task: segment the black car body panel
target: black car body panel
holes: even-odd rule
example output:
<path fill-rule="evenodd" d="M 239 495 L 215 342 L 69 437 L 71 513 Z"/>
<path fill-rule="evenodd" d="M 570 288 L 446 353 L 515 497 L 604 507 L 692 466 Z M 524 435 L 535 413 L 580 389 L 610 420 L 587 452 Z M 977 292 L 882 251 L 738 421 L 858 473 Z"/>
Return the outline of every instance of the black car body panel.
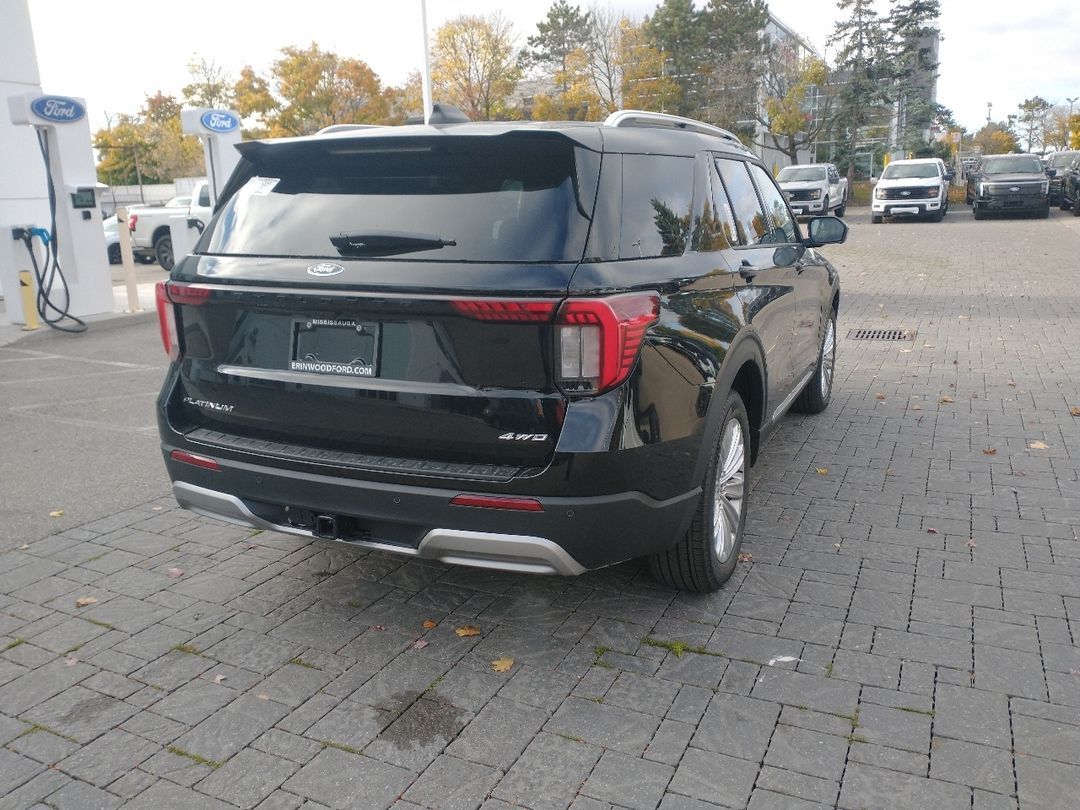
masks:
<path fill-rule="evenodd" d="M 994 155 L 983 158 L 977 170 L 968 178 L 968 193 L 976 217 L 988 213 L 1026 213 L 1046 216 L 1049 209 L 1049 180 L 1038 157 L 1031 155 Z"/>
<path fill-rule="evenodd" d="M 684 534 L 702 495 L 702 480 L 718 430 L 717 395 L 737 388 L 746 400 L 754 452 L 815 371 L 825 323 L 840 302 L 837 273 L 814 248 L 807 248 L 782 195 L 760 163 L 741 147 L 701 133 L 591 125 L 471 124 L 377 129 L 242 145 L 243 158 L 194 254 L 176 265 L 158 307 L 175 320 L 177 352 L 158 402 L 159 425 L 167 468 L 182 505 L 235 522 L 460 562 L 521 570 L 572 573 L 656 552 Z M 585 372 L 587 339 L 564 316 L 577 301 L 619 309 L 652 300 L 655 314 L 642 320 L 640 345 L 625 350 L 621 376 L 607 389 Z"/>

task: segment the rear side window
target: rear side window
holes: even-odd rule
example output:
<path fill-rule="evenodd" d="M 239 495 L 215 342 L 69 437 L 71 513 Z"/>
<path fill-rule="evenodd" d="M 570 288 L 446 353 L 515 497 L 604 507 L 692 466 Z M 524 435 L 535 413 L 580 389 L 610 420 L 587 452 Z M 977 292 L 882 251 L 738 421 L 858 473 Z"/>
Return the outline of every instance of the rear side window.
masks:
<path fill-rule="evenodd" d="M 619 258 L 627 259 L 682 255 L 686 247 L 691 228 L 692 208 L 694 185 L 694 163 L 692 158 L 685 157 L 625 154 L 623 158 L 623 189 L 621 234 Z"/>
<path fill-rule="evenodd" d="M 743 161 L 723 158 L 718 158 L 715 163 L 731 202 L 738 230 L 740 243 L 752 245 L 760 244 L 767 233 L 766 221 L 755 189 Z"/>
<path fill-rule="evenodd" d="M 253 177 L 226 202 L 200 240 L 197 251 L 205 254 L 347 259 L 393 258 L 429 261 L 568 262 L 581 261 L 594 201 L 600 157 L 555 133 L 521 133 L 502 136 L 312 140 L 292 143 L 257 145 L 244 153 Z"/>

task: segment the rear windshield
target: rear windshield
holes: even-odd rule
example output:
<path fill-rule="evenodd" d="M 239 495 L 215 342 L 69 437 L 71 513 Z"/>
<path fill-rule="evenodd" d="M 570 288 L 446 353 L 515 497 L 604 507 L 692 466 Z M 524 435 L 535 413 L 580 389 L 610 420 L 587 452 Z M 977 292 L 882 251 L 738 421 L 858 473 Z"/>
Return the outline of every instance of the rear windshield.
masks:
<path fill-rule="evenodd" d="M 825 167 L 800 167 L 790 166 L 782 169 L 777 177 L 778 182 L 809 181 L 825 180 Z"/>
<path fill-rule="evenodd" d="M 198 243 L 197 254 L 348 259 L 394 258 L 430 261 L 564 262 L 581 261 L 593 206 L 600 157 L 556 133 L 516 133 L 510 136 L 414 138 L 310 141 L 263 145 L 246 151 L 242 170 L 251 177 L 221 208 Z"/>
<path fill-rule="evenodd" d="M 1037 157 L 1029 155 L 1018 155 L 991 159 L 987 159 L 982 166 L 982 172 L 988 175 L 1017 173 L 1043 173 L 1044 169 L 1042 163 Z"/>
<path fill-rule="evenodd" d="M 934 163 L 904 164 L 900 163 L 892 163 L 884 169 L 880 178 L 884 179 L 927 178 L 936 178 L 940 174 L 938 164 Z"/>

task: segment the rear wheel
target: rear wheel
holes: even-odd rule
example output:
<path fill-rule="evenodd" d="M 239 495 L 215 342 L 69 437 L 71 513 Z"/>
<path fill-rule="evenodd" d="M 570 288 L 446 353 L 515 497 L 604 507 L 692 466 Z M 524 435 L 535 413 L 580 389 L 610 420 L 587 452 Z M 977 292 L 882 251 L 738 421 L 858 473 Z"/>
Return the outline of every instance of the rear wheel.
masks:
<path fill-rule="evenodd" d="M 846 205 L 847 197 L 846 192 L 841 200 L 840 204 L 835 211 L 835 215 L 839 217 L 844 217 L 846 210 Z"/>
<path fill-rule="evenodd" d="M 740 395 L 733 390 L 724 402 L 720 433 L 705 478 L 702 495 L 696 512 L 684 538 L 675 545 L 649 558 L 651 572 L 657 580 L 672 587 L 688 591 L 715 592 L 730 578 L 736 566 L 744 532 L 748 487 L 749 436 L 747 413 Z"/>
<path fill-rule="evenodd" d="M 173 270 L 174 261 L 171 237 L 167 236 L 162 236 L 155 242 L 154 247 L 155 256 L 162 269 L 169 271 Z"/>
<path fill-rule="evenodd" d="M 985 214 L 984 211 L 976 206 L 974 206 L 972 210 L 974 220 L 981 220 L 985 218 Z"/>
<path fill-rule="evenodd" d="M 881 224 L 883 220 L 882 215 L 872 215 L 871 222 L 874 224 Z"/>
<path fill-rule="evenodd" d="M 813 375 L 794 403 L 794 409 L 802 413 L 817 414 L 825 410 L 831 399 L 835 365 L 836 337 L 835 312 L 830 311 L 820 349 L 816 368 Z"/>
<path fill-rule="evenodd" d="M 1046 207 L 1038 212 L 1036 216 L 1039 218 L 1048 218 L 1050 211 L 1050 206 L 1048 202 Z"/>
<path fill-rule="evenodd" d="M 110 264 L 120 264 L 122 261 L 121 250 L 118 243 L 115 243 L 108 246 L 108 260 Z"/>

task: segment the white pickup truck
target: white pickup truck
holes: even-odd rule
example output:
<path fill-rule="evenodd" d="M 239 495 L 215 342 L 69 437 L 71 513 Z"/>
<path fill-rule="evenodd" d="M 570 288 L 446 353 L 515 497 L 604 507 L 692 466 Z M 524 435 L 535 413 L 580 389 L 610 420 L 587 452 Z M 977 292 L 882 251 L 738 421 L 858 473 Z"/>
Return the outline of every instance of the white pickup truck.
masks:
<path fill-rule="evenodd" d="M 844 216 L 848 197 L 848 183 L 846 178 L 840 175 L 834 164 L 827 163 L 788 166 L 782 169 L 777 177 L 777 182 L 787 198 L 794 213 L 799 217 L 834 214 L 840 217 Z"/>
<path fill-rule="evenodd" d="M 129 222 L 133 251 L 137 258 L 152 257 L 167 271 L 172 269 L 174 262 L 170 227 L 171 217 L 186 213 L 189 219 L 196 219 L 205 226 L 209 221 L 212 211 L 207 181 L 200 181 L 194 187 L 187 205 L 180 196 L 161 206 L 133 208 L 129 213 Z"/>

